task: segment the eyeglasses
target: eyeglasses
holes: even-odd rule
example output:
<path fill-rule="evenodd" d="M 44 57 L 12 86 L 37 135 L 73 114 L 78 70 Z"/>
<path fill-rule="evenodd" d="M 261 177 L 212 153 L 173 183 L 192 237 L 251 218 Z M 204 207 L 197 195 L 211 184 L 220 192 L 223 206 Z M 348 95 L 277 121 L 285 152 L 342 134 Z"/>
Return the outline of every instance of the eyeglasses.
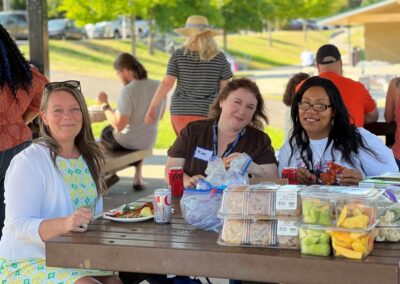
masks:
<path fill-rule="evenodd" d="M 80 81 L 74 80 L 67 80 L 69 81 L 56 82 L 52 82 L 45 85 L 45 90 L 50 91 L 51 91 L 57 88 L 66 87 L 70 88 L 77 89 L 80 91 L 81 91 Z"/>
<path fill-rule="evenodd" d="M 306 110 L 310 109 L 310 107 L 312 107 L 314 111 L 319 112 L 323 112 L 327 110 L 332 105 L 320 104 L 311 104 L 307 102 L 299 102 L 298 105 L 299 109 L 303 110 L 307 111 Z"/>

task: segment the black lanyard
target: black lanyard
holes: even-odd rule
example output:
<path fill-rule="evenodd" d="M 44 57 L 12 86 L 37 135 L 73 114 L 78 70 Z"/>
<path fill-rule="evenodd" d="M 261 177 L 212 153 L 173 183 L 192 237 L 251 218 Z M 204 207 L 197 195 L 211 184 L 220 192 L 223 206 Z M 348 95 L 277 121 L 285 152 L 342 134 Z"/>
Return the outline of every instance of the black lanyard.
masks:
<path fill-rule="evenodd" d="M 218 148 L 218 133 L 217 122 L 214 122 L 213 127 L 213 159 L 217 158 Z M 222 158 L 230 155 L 236 146 L 240 139 L 243 135 L 244 134 L 246 129 L 244 127 L 238 134 L 228 150 L 223 154 Z"/>

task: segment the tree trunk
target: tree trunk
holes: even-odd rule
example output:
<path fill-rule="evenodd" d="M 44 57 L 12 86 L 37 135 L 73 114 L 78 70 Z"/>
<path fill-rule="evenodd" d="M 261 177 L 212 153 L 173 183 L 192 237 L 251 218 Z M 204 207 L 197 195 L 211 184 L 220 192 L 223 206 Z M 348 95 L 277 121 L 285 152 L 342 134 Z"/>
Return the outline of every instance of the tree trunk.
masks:
<path fill-rule="evenodd" d="M 3 0 L 3 10 L 6 11 L 10 11 L 11 9 L 10 4 L 10 0 Z"/>
<path fill-rule="evenodd" d="M 227 33 L 225 28 L 223 31 L 223 50 L 226 51 L 227 51 Z"/>
<path fill-rule="evenodd" d="M 305 19 L 303 19 L 303 30 L 304 38 L 304 42 L 307 42 L 308 38 L 308 35 L 307 30 L 308 32 L 307 24 L 307 20 Z"/>
<path fill-rule="evenodd" d="M 136 32 L 135 23 L 136 17 L 133 12 L 131 12 L 129 20 L 130 20 L 130 24 L 131 42 L 131 54 L 134 56 L 136 56 Z"/>
<path fill-rule="evenodd" d="M 274 46 L 273 45 L 272 36 L 272 21 L 268 20 L 267 22 L 268 34 L 268 42 L 270 47 Z"/>
<path fill-rule="evenodd" d="M 148 51 L 149 55 L 154 55 L 154 47 L 155 29 L 154 18 L 152 14 L 149 18 L 148 22 L 150 31 L 149 34 L 148 47 Z"/>

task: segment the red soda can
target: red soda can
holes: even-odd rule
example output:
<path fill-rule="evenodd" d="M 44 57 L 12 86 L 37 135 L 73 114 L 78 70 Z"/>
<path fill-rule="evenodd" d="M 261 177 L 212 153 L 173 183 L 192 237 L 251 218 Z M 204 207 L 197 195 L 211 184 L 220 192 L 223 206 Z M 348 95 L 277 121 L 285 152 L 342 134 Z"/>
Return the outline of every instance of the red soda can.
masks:
<path fill-rule="evenodd" d="M 184 188 L 183 183 L 183 168 L 181 167 L 170 167 L 168 171 L 169 179 L 169 183 L 171 190 L 172 196 L 177 197 L 182 197 Z"/>
<path fill-rule="evenodd" d="M 156 223 L 163 224 L 170 223 L 172 218 L 171 198 L 171 194 L 169 189 L 156 189 L 154 192 L 154 220 Z"/>
<path fill-rule="evenodd" d="M 291 184 L 298 184 L 297 181 L 297 168 L 295 167 L 284 167 L 282 171 L 282 178 L 287 178 L 290 185 Z"/>

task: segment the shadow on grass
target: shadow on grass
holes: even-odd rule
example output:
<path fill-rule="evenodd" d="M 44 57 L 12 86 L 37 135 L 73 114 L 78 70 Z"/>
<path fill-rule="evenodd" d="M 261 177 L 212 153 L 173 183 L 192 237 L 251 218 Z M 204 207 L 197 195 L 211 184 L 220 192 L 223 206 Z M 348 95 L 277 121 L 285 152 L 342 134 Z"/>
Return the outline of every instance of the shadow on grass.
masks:
<path fill-rule="evenodd" d="M 83 61 L 88 61 L 95 62 L 101 64 L 103 64 L 112 65 L 113 61 L 100 56 L 96 56 L 83 52 L 71 49 L 72 48 L 67 48 L 56 46 L 51 46 L 51 50 L 60 54 L 62 54 L 66 56 L 70 59 L 78 59 Z"/>
<path fill-rule="evenodd" d="M 89 41 L 78 41 L 80 42 L 76 42 L 76 45 L 90 49 L 90 50 L 102 53 L 105 53 L 110 55 L 113 54 L 116 56 L 120 53 L 122 52 L 121 49 L 111 47 L 99 44 L 95 42 Z M 120 43 L 125 45 L 125 44 L 125 42 L 122 42 Z M 126 44 L 128 47 L 129 45 L 130 44 Z"/>

